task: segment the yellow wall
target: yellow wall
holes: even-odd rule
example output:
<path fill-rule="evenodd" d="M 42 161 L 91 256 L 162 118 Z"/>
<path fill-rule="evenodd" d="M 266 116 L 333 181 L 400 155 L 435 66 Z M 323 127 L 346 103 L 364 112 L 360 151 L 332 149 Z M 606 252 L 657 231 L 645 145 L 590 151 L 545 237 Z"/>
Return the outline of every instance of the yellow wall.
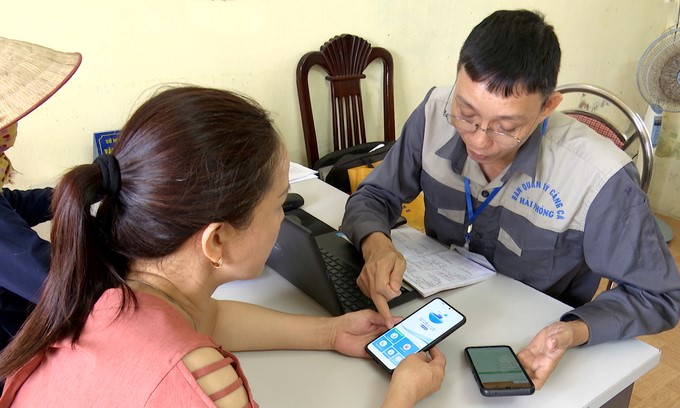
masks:
<path fill-rule="evenodd" d="M 396 132 L 430 87 L 453 83 L 458 50 L 471 28 L 494 10 L 501 8 L 539 9 L 556 28 L 563 50 L 563 63 L 559 82 L 589 82 L 609 88 L 643 114 L 646 107 L 635 86 L 636 63 L 645 49 L 676 17 L 678 2 L 666 0 L 430 0 L 416 1 L 390 0 L 100 0 L 20 1 L 2 0 L 2 36 L 29 41 L 60 50 L 82 52 L 85 61 L 70 82 L 51 99 L 20 122 L 18 142 L 8 153 L 19 173 L 14 188 L 51 185 L 62 172 L 72 166 L 92 161 L 92 133 L 119 128 L 131 112 L 159 83 L 180 82 L 238 90 L 253 97 L 271 112 L 286 142 L 292 160 L 306 163 L 293 73 L 301 54 L 318 48 L 327 38 L 346 32 L 362 36 L 376 46 L 388 48 L 395 58 Z M 369 105 L 368 116 L 379 117 L 381 113 Z"/>

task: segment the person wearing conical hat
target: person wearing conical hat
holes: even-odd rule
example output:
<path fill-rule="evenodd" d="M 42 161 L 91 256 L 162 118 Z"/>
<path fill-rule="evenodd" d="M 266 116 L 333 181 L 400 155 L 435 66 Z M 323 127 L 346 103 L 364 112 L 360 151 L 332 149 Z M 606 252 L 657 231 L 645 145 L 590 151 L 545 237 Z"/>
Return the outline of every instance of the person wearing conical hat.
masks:
<path fill-rule="evenodd" d="M 50 207 L 52 188 L 25 190 L 16 190 L 3 187 L 12 180 L 13 166 L 5 152 L 13 145 L 17 136 L 18 122 L 48 99 L 69 80 L 78 68 L 82 59 L 82 54 L 61 52 L 27 42 L 0 37 L 0 186 L 2 190 L 0 197 L 0 284 L 0 349 L 4 348 L 20 327 L 39 298 L 40 290 L 49 269 L 50 255 L 50 244 L 39 237 L 31 227 L 51 219 Z"/>

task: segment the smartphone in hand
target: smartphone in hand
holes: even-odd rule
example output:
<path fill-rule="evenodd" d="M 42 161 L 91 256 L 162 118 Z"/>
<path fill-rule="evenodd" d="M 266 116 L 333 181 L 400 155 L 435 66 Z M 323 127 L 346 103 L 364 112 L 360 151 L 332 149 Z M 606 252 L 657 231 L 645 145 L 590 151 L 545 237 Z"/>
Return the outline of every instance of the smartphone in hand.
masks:
<path fill-rule="evenodd" d="M 487 396 L 498 396 L 531 395 L 535 390 L 534 385 L 517 358 L 512 348 L 506 345 L 498 345 L 496 346 L 484 346 L 466 347 L 464 351 L 465 356 L 471 368 L 482 395 Z"/>
<path fill-rule="evenodd" d="M 374 340 L 366 346 L 367 353 L 382 366 L 391 373 L 402 359 L 411 354 L 428 350 L 464 324 L 467 318 L 440 298 L 435 298 Z"/>

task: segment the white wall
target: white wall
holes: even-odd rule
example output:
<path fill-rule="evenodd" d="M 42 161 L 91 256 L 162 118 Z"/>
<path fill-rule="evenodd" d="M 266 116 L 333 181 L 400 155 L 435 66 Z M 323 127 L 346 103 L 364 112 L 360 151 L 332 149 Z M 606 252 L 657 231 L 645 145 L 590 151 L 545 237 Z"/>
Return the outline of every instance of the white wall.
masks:
<path fill-rule="evenodd" d="M 563 48 L 563 62 L 559 82 L 588 82 L 607 87 L 644 114 L 646 107 L 635 86 L 635 65 L 645 49 L 676 17 L 678 0 L 427 0 L 421 1 L 389 0 L 94 0 L 27 1 L 1 0 L 3 20 L 0 36 L 32 42 L 64 51 L 79 51 L 84 55 L 83 65 L 67 85 L 47 102 L 20 122 L 18 141 L 8 153 L 18 171 L 14 188 L 24 188 L 54 184 L 57 177 L 71 166 L 92 161 L 92 133 L 119 128 L 133 110 L 159 82 L 181 82 L 225 88 L 249 94 L 272 112 L 294 161 L 306 163 L 293 73 L 301 54 L 316 49 L 330 37 L 346 32 L 362 36 L 374 45 L 388 48 L 395 58 L 396 132 L 430 87 L 452 83 L 459 48 L 472 27 L 497 8 L 538 8 L 555 27 Z M 380 113 L 369 107 L 370 117 L 380 117 Z"/>

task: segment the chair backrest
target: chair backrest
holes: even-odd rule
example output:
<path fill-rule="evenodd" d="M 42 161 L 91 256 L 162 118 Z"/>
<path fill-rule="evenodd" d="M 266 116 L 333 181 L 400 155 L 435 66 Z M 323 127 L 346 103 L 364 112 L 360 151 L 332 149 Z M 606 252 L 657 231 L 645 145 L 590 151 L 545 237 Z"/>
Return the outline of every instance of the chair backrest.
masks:
<path fill-rule="evenodd" d="M 312 66 L 319 66 L 327 73 L 326 79 L 330 82 L 331 106 L 332 117 L 331 122 L 334 151 L 367 142 L 360 81 L 366 77 L 364 71 L 371 62 L 378 59 L 383 63 L 383 96 L 384 136 L 382 140 L 389 141 L 395 140 L 393 76 L 393 60 L 391 54 L 384 48 L 374 47 L 361 37 L 348 34 L 343 34 L 332 38 L 322 45 L 319 51 L 308 52 L 299 61 L 296 73 L 297 90 L 308 162 L 311 167 L 319 158 L 317 133 L 315 129 L 310 95 L 308 75 Z"/>
<path fill-rule="evenodd" d="M 620 148 L 629 153 L 636 161 L 640 175 L 640 184 L 643 191 L 647 192 L 651 179 L 653 163 L 653 154 L 650 136 L 641 117 L 619 98 L 606 89 L 587 84 L 568 84 L 558 86 L 556 90 L 565 95 L 571 93 L 580 94 L 580 100 L 573 106 L 563 106 L 568 104 L 566 97 L 561 106 L 562 111 L 587 125 L 601 135 L 611 140 Z M 618 113 L 618 118 L 609 117 L 614 113 Z"/>

